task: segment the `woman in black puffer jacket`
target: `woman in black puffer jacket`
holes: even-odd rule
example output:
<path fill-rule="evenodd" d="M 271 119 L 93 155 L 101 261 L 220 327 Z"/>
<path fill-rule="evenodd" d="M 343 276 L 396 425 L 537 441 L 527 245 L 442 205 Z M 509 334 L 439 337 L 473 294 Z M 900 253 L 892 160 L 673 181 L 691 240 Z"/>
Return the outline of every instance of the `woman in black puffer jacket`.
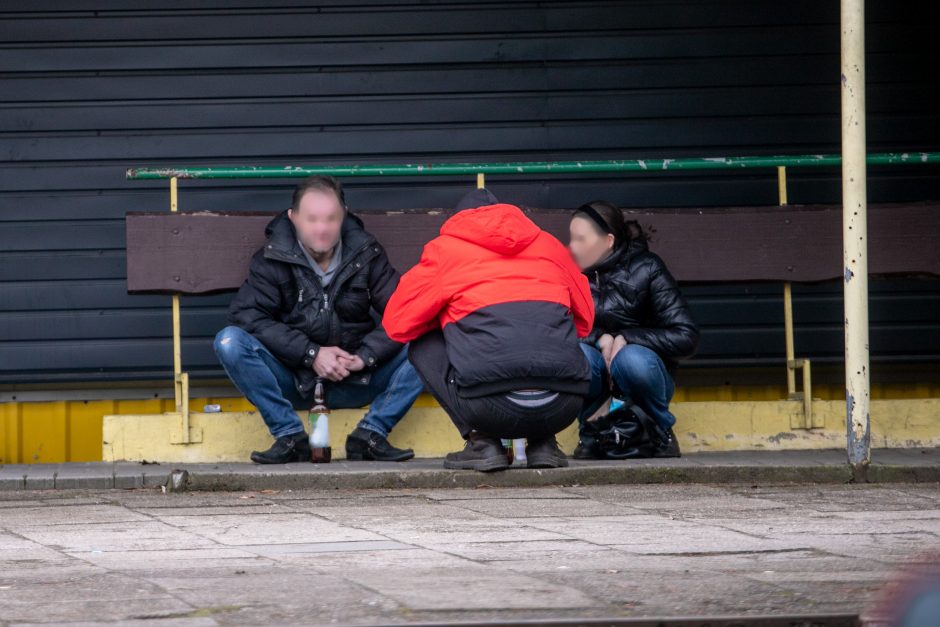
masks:
<path fill-rule="evenodd" d="M 570 222 L 570 250 L 589 280 L 595 305 L 594 328 L 581 346 L 592 367 L 591 390 L 581 415 L 582 437 L 575 454 L 575 458 L 592 458 L 600 455 L 595 442 L 584 434 L 584 421 L 598 410 L 614 392 L 651 416 L 670 437 L 656 456 L 680 456 L 672 429 L 676 421 L 668 406 L 675 389 L 673 380 L 678 360 L 691 356 L 696 350 L 699 334 L 676 283 L 660 257 L 649 251 L 644 233 L 636 222 L 625 222 L 621 210 L 607 201 L 593 201 L 576 210 Z"/>

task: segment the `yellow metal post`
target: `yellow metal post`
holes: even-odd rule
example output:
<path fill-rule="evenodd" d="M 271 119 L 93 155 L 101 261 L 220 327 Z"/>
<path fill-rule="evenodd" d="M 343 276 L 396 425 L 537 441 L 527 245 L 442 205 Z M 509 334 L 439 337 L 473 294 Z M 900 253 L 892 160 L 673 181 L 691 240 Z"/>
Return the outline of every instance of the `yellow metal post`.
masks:
<path fill-rule="evenodd" d="M 814 424 L 812 409 L 812 396 L 811 367 L 809 359 L 795 359 L 795 347 L 792 296 L 792 284 L 788 280 L 784 285 L 784 312 L 785 334 L 786 366 L 788 398 L 792 400 L 803 399 L 803 412 L 799 419 L 794 418 L 791 422 L 791 428 L 799 428 L 806 429 L 825 426 L 821 424 Z M 780 206 L 788 205 L 786 168 L 778 165 L 778 201 Z M 801 393 L 796 392 L 796 370 L 802 368 L 803 389 Z"/>
<path fill-rule="evenodd" d="M 821 420 L 817 422 L 817 420 L 813 413 L 812 404 L 811 363 L 809 359 L 802 360 L 803 382 L 803 389 L 804 419 L 806 428 L 821 428 L 825 425 Z"/>
<path fill-rule="evenodd" d="M 792 284 L 788 281 L 784 283 L 784 306 L 786 358 L 787 382 L 788 398 L 796 398 L 795 373 L 793 366 L 795 355 L 792 302 Z"/>
<path fill-rule="evenodd" d="M 171 436 L 172 442 L 176 444 L 187 444 L 200 441 L 202 438 L 193 438 L 190 426 L 189 397 L 189 384 L 188 373 L 182 372 L 181 355 L 181 332 L 180 309 L 180 294 L 172 294 L 172 319 L 175 411 L 180 417 L 180 432 L 178 436 Z M 170 212 L 178 212 L 178 181 L 176 177 L 170 177 Z"/>
<path fill-rule="evenodd" d="M 181 412 L 183 402 L 180 384 L 182 372 L 181 359 L 181 335 L 180 312 L 180 299 L 179 294 L 172 294 L 172 329 L 173 349 L 174 371 L 175 393 L 175 404 L 177 412 Z M 178 181 L 176 177 L 170 178 L 170 212 L 178 212 Z"/>
<path fill-rule="evenodd" d="M 784 285 L 784 308 L 785 328 L 786 368 L 788 397 L 792 399 L 796 396 L 795 372 L 792 366 L 795 356 L 792 304 L 792 289 L 791 282 L 787 281 Z M 777 169 L 778 179 L 778 202 L 780 206 L 788 205 L 786 167 L 780 165 Z"/>
<path fill-rule="evenodd" d="M 477 174 L 477 188 L 482 190 L 485 186 L 485 174 L 481 172 Z"/>

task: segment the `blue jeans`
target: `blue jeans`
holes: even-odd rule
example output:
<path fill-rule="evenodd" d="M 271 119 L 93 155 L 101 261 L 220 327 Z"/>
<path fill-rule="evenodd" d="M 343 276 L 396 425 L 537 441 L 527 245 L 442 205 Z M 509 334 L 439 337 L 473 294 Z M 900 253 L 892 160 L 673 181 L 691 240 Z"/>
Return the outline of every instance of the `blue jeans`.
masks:
<path fill-rule="evenodd" d="M 238 327 L 228 325 L 215 336 L 214 349 L 226 372 L 235 385 L 260 412 L 271 434 L 276 438 L 303 432 L 304 425 L 294 409 L 307 410 L 313 405 L 313 399 L 304 399 L 296 389 L 292 370 L 281 362 L 254 336 Z M 394 426 L 401 420 L 424 389 L 424 384 L 408 360 L 406 346 L 390 360 L 379 365 L 372 373 L 368 384 L 326 381 L 326 405 L 333 409 L 360 408 L 366 405 L 371 407 L 357 426 L 386 437 Z"/>
<path fill-rule="evenodd" d="M 609 373 L 600 350 L 581 342 L 581 347 L 589 362 L 591 370 L 591 380 L 590 391 L 579 419 L 582 423 L 602 406 L 611 395 L 610 378 L 623 394 L 625 400 L 629 399 L 643 410 L 665 430 L 671 429 L 677 420 L 669 410 L 669 405 L 675 390 L 674 382 L 661 358 L 651 349 L 635 344 L 628 344 L 619 351 L 612 362 Z"/>

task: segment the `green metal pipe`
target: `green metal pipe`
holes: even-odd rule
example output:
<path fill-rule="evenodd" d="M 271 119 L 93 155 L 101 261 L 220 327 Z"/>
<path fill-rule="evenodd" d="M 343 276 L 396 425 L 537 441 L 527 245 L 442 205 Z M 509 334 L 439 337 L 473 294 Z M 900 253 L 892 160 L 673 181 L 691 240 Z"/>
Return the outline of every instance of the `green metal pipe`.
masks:
<path fill-rule="evenodd" d="M 306 177 L 312 175 L 329 175 L 345 177 L 362 176 L 374 177 L 389 176 L 456 176 L 482 174 L 506 175 L 527 174 L 571 174 L 689 170 L 722 170 L 748 168 L 841 166 L 841 156 L 836 154 L 823 155 L 654 159 L 499 163 L 403 164 L 335 166 L 249 166 L 158 168 L 131 168 L 126 171 L 126 178 L 134 180 L 180 178 L 229 179 Z M 940 163 L 940 152 L 911 152 L 907 153 L 876 153 L 867 155 L 867 164 L 874 165 Z"/>

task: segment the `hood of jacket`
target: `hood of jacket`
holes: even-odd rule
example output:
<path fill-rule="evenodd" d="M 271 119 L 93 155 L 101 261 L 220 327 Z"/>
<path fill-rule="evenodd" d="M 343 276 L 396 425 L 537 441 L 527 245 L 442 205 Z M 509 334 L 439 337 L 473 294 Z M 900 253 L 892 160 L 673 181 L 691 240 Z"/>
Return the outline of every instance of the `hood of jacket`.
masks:
<path fill-rule="evenodd" d="M 452 236 L 478 245 L 503 255 L 515 255 L 526 249 L 539 236 L 541 229 L 528 218 L 518 207 L 508 204 L 494 204 L 461 211 L 446 221 L 440 231 L 441 235 Z"/>

